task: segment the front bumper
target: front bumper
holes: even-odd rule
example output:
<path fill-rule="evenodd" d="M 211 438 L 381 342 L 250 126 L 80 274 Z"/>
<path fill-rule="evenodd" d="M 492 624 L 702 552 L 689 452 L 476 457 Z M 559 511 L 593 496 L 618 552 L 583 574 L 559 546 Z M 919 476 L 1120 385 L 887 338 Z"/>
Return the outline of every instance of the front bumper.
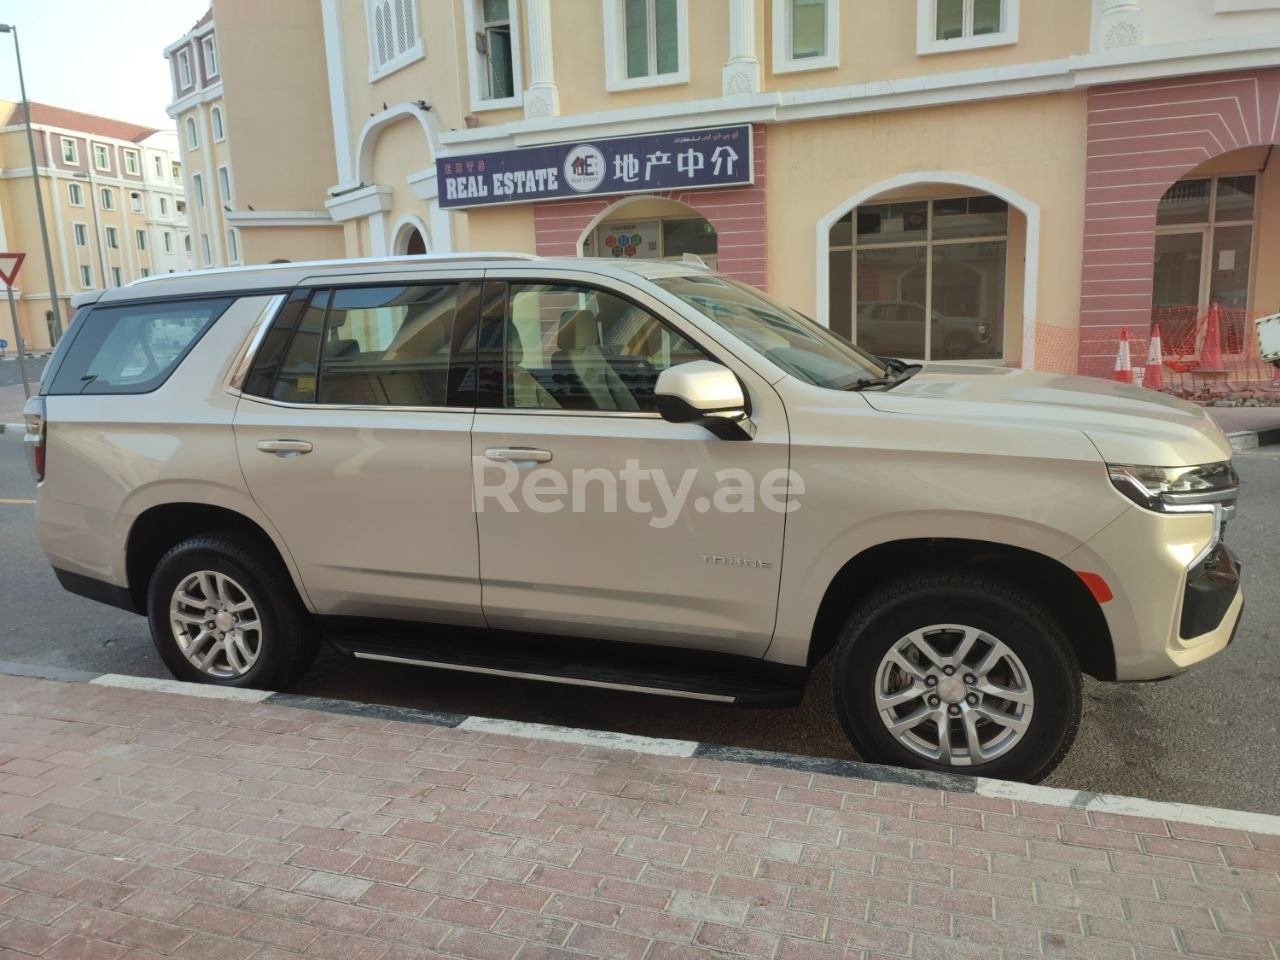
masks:
<path fill-rule="evenodd" d="M 1086 544 L 1062 559 L 1073 570 L 1099 573 L 1106 580 L 1115 596 L 1101 607 L 1110 631 L 1115 659 L 1115 679 L 1125 681 L 1157 680 L 1175 675 L 1222 651 L 1232 639 L 1240 619 L 1243 603 L 1238 561 L 1226 546 L 1220 544 L 1199 559 L 1215 538 L 1215 520 L 1211 514 L 1156 514 L 1133 506 Z"/>

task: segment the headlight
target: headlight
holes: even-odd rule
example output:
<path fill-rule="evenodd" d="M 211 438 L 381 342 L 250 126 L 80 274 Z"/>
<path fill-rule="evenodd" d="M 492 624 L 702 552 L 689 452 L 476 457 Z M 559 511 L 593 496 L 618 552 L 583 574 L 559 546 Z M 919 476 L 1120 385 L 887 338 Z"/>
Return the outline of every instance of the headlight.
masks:
<path fill-rule="evenodd" d="M 1238 478 L 1231 461 L 1196 466 L 1172 468 L 1130 465 L 1107 465 L 1111 482 L 1122 493 L 1140 506 L 1155 511 L 1171 513 L 1222 513 L 1224 519 L 1233 511 L 1238 491 Z"/>

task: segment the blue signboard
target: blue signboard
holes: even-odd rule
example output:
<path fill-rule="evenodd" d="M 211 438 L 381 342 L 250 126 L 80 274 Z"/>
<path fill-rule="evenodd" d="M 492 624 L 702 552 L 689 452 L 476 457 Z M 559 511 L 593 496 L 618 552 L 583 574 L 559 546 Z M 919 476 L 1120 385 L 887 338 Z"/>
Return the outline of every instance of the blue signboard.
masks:
<path fill-rule="evenodd" d="M 754 171 L 750 125 L 726 127 L 559 144 L 436 159 L 440 207 L 453 208 L 628 193 L 733 186 L 753 183 Z"/>

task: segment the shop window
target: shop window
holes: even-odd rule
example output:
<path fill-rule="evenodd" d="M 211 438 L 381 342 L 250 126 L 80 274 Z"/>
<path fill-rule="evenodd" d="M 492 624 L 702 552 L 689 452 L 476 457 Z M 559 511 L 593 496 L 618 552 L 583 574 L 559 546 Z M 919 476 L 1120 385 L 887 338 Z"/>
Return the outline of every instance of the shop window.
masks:
<path fill-rule="evenodd" d="M 1161 333 L 1175 336 L 1215 304 L 1227 310 L 1242 311 L 1249 309 L 1256 214 L 1256 176 L 1250 175 L 1197 178 L 1179 181 L 1168 189 L 1157 206 L 1152 302 L 1155 318 L 1170 328 Z"/>
<path fill-rule="evenodd" d="M 467 47 L 472 73 L 472 109 L 477 110 L 516 106 L 520 103 L 519 89 L 520 71 L 519 30 L 514 18 L 519 5 L 513 0 L 469 0 L 466 9 L 468 27 L 475 41 Z"/>
<path fill-rule="evenodd" d="M 836 67 L 838 63 L 839 30 L 838 26 L 839 0 L 777 0 L 773 5 L 773 50 L 774 72 L 781 73 Z"/>
<path fill-rule="evenodd" d="M 583 239 L 583 256 L 628 259 L 655 259 L 680 261 L 686 253 L 696 255 L 714 269 L 717 261 L 718 241 L 715 228 L 702 217 L 687 217 L 625 221 L 614 221 L 598 225 Z"/>
<path fill-rule="evenodd" d="M 688 82 L 688 0 L 605 0 L 606 89 L 612 91 Z"/>
<path fill-rule="evenodd" d="M 832 226 L 829 251 L 829 309 L 832 329 L 875 354 L 922 360 L 967 359 L 999 359 L 1003 350 L 1005 285 L 1009 212 L 1007 203 L 993 196 L 914 200 L 862 205 Z"/>
<path fill-rule="evenodd" d="M 1016 43 L 1018 38 L 1019 0 L 918 0 L 917 53 L 922 55 Z"/>
<path fill-rule="evenodd" d="M 397 70 L 421 58 L 423 50 L 418 28 L 415 0 L 366 0 L 370 54 L 369 80 L 373 81 Z"/>

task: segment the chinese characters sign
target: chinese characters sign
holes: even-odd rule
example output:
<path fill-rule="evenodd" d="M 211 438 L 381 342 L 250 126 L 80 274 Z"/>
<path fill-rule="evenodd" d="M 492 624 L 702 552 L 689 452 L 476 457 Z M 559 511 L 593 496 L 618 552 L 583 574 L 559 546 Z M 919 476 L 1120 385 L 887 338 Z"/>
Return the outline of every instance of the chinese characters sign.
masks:
<path fill-rule="evenodd" d="M 451 208 L 639 192 L 732 186 L 753 183 L 752 128 L 740 126 L 598 140 L 437 159 L 440 207 Z"/>

